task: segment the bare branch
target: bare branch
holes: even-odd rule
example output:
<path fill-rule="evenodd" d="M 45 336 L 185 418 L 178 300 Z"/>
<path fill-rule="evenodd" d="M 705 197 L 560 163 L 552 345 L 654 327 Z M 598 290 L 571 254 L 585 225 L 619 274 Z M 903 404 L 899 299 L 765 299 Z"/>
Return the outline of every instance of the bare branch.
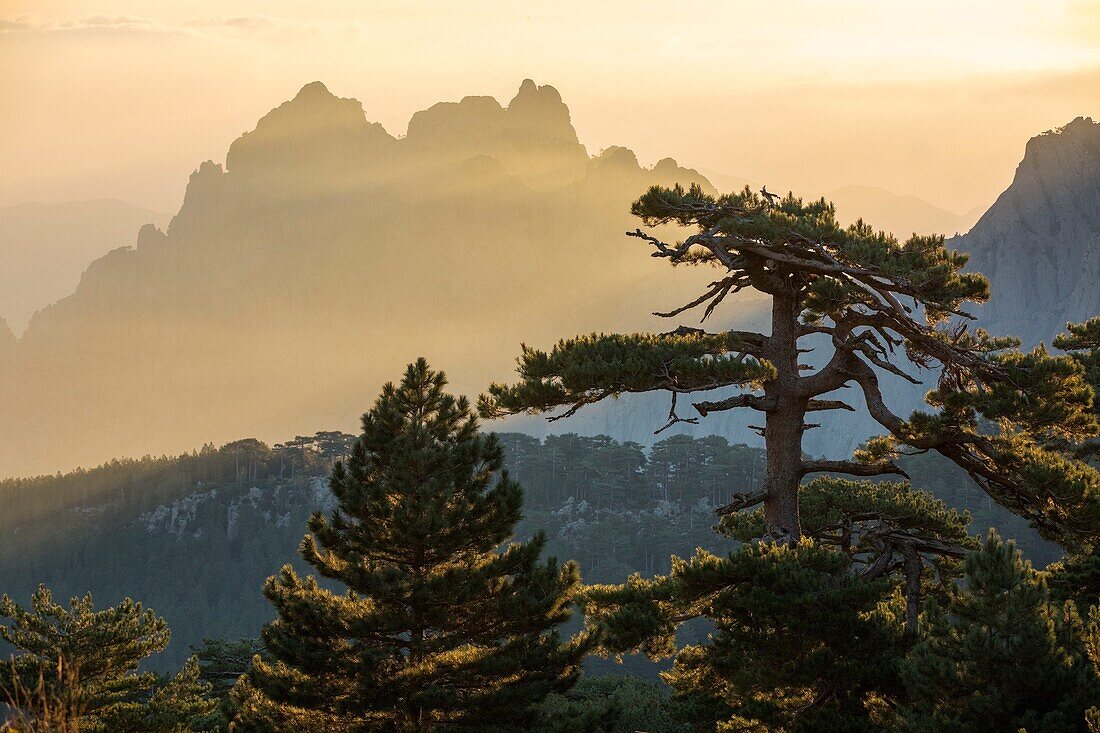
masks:
<path fill-rule="evenodd" d="M 672 391 L 671 402 L 668 421 L 665 425 L 654 432 L 654 436 L 658 434 L 678 423 L 698 424 L 698 418 L 680 418 L 676 412 L 677 398 L 679 393 L 676 391 Z"/>
<path fill-rule="evenodd" d="M 732 502 L 716 509 L 716 514 L 723 516 L 734 513 L 741 510 L 755 506 L 764 502 L 767 496 L 767 492 L 763 490 L 755 492 L 738 494 L 734 494 Z"/>
<path fill-rule="evenodd" d="M 696 307 L 716 296 L 725 288 L 727 290 L 737 279 L 733 277 L 729 277 L 710 283 L 708 290 L 694 300 L 684 305 L 667 312 L 653 312 L 653 315 L 661 317 L 673 317 L 679 314 Z"/>
<path fill-rule="evenodd" d="M 774 409 L 776 400 L 748 394 L 740 394 L 717 402 L 705 401 L 694 403 L 693 406 L 703 417 L 712 412 L 728 410 L 740 407 L 749 407 L 756 410 L 766 412 Z"/>
<path fill-rule="evenodd" d="M 825 472 L 840 473 L 857 476 L 899 475 L 907 479 L 910 478 L 906 472 L 894 463 L 889 461 L 870 463 L 862 463 L 840 460 L 811 460 L 802 462 L 802 474 Z"/>
<path fill-rule="evenodd" d="M 570 417 L 585 405 L 593 404 L 613 395 L 615 390 L 607 389 L 600 392 L 580 400 L 571 405 L 567 411 L 559 415 L 551 416 L 546 417 L 547 421 L 551 422 Z"/>
<path fill-rule="evenodd" d="M 807 402 L 806 412 L 832 410 L 837 409 L 841 409 L 854 412 L 855 408 L 848 404 L 840 400 L 824 400 L 812 399 Z"/>

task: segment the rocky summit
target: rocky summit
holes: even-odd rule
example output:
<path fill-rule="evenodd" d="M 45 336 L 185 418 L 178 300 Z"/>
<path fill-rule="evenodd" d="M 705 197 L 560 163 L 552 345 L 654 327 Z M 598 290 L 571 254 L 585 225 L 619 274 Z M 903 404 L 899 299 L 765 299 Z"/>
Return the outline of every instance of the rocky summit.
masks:
<path fill-rule="evenodd" d="M 1065 327 L 1067 321 L 1081 321 L 1100 311 L 1100 124 L 1089 118 L 1077 118 L 1065 126 L 1030 139 L 1013 181 L 969 233 L 953 240 L 952 245 L 971 254 L 969 268 L 986 274 L 991 282 L 992 299 L 980 312 L 980 323 L 992 332 L 1019 335 L 1027 346 L 1047 342 Z"/>

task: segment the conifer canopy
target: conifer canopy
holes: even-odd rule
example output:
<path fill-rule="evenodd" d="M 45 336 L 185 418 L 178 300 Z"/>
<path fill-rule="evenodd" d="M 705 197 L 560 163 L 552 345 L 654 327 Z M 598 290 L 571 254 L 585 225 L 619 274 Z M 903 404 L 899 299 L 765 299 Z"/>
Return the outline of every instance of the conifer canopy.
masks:
<path fill-rule="evenodd" d="M 238 723 L 241 730 L 468 731 L 518 730 L 537 721 L 537 706 L 548 693 L 568 691 L 593 640 L 587 635 L 562 641 L 556 628 L 570 618 L 572 597 L 581 582 L 576 565 L 539 560 L 546 538 L 506 545 L 520 516 L 522 490 L 502 469 L 502 449 L 495 436 L 482 434 L 466 400 L 445 393 L 446 378 L 421 359 L 409 366 L 400 385 L 387 384 L 372 409 L 363 416 L 361 434 L 346 465 L 337 463 L 329 482 L 339 505 L 330 517 L 314 514 L 300 554 L 327 582 L 301 577 L 288 565 L 263 588 L 280 616 L 262 634 L 271 660 L 258 658 L 237 697 L 242 707 Z"/>

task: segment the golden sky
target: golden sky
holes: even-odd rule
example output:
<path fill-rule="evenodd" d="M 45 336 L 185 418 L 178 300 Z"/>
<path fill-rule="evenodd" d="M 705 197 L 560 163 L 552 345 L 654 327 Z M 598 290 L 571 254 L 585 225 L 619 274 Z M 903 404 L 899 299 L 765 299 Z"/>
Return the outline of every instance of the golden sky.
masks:
<path fill-rule="evenodd" d="M 671 155 L 682 163 L 764 182 L 773 190 L 827 191 L 846 184 L 878 185 L 959 212 L 988 204 L 1006 186 L 1030 136 L 1081 115 L 1100 117 L 1100 0 L 893 1 L 857 0 L 520 2 L 516 0 L 199 1 L 149 2 L 0 0 L 0 206 L 26 200 L 54 201 L 114 197 L 163 211 L 177 209 L 189 173 L 204 159 L 222 161 L 230 141 L 308 81 L 322 80 L 335 94 L 361 99 L 369 118 L 402 135 L 411 114 L 438 101 L 485 93 L 507 102 L 525 76 L 557 87 L 570 107 L 580 137 L 591 153 L 614 143 L 633 148 L 644 163 Z"/>

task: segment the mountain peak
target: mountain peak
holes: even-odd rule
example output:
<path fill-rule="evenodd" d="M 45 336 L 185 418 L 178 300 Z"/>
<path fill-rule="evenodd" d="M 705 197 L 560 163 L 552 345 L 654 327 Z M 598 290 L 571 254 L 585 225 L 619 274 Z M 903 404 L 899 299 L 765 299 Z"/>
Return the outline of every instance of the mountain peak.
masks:
<path fill-rule="evenodd" d="M 1058 165 L 1062 164 L 1066 156 L 1074 157 L 1083 155 L 1090 158 L 1100 158 L 1100 123 L 1094 122 L 1091 117 L 1078 117 L 1064 126 L 1044 132 L 1032 138 L 1027 144 L 1021 167 L 1043 163 L 1053 157 Z"/>
<path fill-rule="evenodd" d="M 507 107 L 504 123 L 511 128 L 529 130 L 546 139 L 577 146 L 579 141 L 571 121 L 571 116 L 568 108 L 555 88 L 549 85 L 537 86 L 531 79 L 525 79 L 518 91 Z"/>
<path fill-rule="evenodd" d="M 4 319 L 0 316 L 0 375 L 7 371 L 6 366 L 10 364 L 18 347 L 18 342 L 14 334 Z"/>
<path fill-rule="evenodd" d="M 1055 131 L 1056 134 L 1070 135 L 1084 135 L 1097 134 L 1100 129 L 1100 123 L 1094 122 L 1091 117 L 1087 117 L 1079 116 L 1064 126 Z"/>
<path fill-rule="evenodd" d="M 540 103 L 547 104 L 562 104 L 562 99 L 557 89 L 550 85 L 537 85 L 533 80 L 528 78 L 522 82 L 517 93 L 508 106 L 511 108 L 517 101 L 522 104 L 528 100 L 537 99 Z"/>
<path fill-rule="evenodd" d="M 588 157 L 573 128 L 569 111 L 557 90 L 548 85 L 539 86 L 527 78 L 506 108 L 491 96 L 466 96 L 459 102 L 441 102 L 412 116 L 404 143 L 418 153 L 428 155 L 436 162 L 447 161 L 452 165 L 481 156 L 487 156 L 500 162 L 507 172 L 518 177 L 527 185 L 542 189 L 561 186 L 582 176 Z"/>
<path fill-rule="evenodd" d="M 334 97 L 328 89 L 325 84 L 319 81 L 313 81 L 303 86 L 294 99 L 308 99 L 314 97 Z"/>
<path fill-rule="evenodd" d="M 394 141 L 379 124 L 367 121 L 361 102 L 353 98 L 343 98 L 333 95 L 322 82 L 317 81 L 304 85 L 294 98 L 280 105 L 261 117 L 253 131 L 245 133 L 232 143 L 226 157 L 226 170 L 235 175 L 251 175 L 278 172 L 287 168 L 296 169 L 311 162 L 328 168 L 341 166 L 341 159 L 363 155 L 369 156 Z"/>
<path fill-rule="evenodd" d="M 1100 278 L 1100 162 L 1100 126 L 1090 118 L 1079 117 L 1063 127 L 1037 135 L 1029 141 L 1013 181 L 967 235 L 958 241 L 960 248 L 971 254 L 970 268 L 991 278 L 992 301 L 983 308 L 984 325 L 993 330 L 1013 328 L 1027 345 L 1050 340 L 1069 321 L 1080 321 L 1100 311 L 1100 292 L 1095 285 Z"/>

